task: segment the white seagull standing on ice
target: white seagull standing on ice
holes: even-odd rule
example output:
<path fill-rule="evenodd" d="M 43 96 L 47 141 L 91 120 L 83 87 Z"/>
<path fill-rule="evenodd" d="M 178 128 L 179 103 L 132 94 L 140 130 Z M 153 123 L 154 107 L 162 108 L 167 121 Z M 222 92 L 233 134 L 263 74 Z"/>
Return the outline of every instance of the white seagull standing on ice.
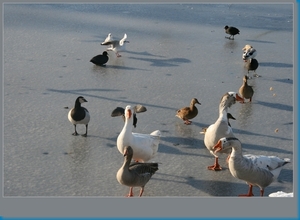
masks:
<path fill-rule="evenodd" d="M 121 57 L 121 56 L 118 51 L 119 49 L 125 45 L 125 43 L 129 43 L 130 42 L 126 40 L 127 38 L 127 34 L 125 33 L 123 38 L 120 40 L 115 40 L 105 41 L 100 45 L 104 45 L 111 46 L 107 48 L 107 51 L 114 51 L 116 53 L 117 57 Z"/>

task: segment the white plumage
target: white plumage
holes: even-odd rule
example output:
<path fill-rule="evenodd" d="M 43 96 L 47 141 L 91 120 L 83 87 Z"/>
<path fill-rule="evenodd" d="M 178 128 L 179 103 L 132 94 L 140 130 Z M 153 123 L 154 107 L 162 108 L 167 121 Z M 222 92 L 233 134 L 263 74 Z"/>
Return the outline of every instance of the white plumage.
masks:
<path fill-rule="evenodd" d="M 135 161 L 144 162 L 148 161 L 153 158 L 156 154 L 158 150 L 161 134 L 162 133 L 158 130 L 152 132 L 152 133 L 148 134 L 134 133 L 132 132 L 133 126 L 133 114 L 134 110 L 130 105 L 126 106 L 124 116 L 125 114 L 125 123 L 123 128 L 117 139 L 117 147 L 120 153 L 124 155 L 124 150 L 126 146 L 131 146 L 133 150 L 133 158 Z"/>
<path fill-rule="evenodd" d="M 110 32 L 107 37 L 105 39 L 101 44 L 108 42 L 113 40 L 112 35 Z"/>
<path fill-rule="evenodd" d="M 246 44 L 248 45 L 244 45 L 246 46 L 242 49 L 243 51 L 242 59 L 246 62 L 246 61 L 251 59 L 255 57 L 256 57 L 257 53 L 256 49 L 251 46 L 252 45 Z"/>
<path fill-rule="evenodd" d="M 228 162 L 229 166 L 230 173 L 235 177 L 242 180 L 246 181 L 249 186 L 249 190 L 247 194 L 243 194 L 238 196 L 253 196 L 252 189 L 253 186 L 258 186 L 260 189 L 260 194 L 262 197 L 264 193 L 264 189 L 277 179 L 284 165 L 290 162 L 289 158 L 282 159 L 278 157 L 274 156 L 254 155 L 249 154 L 244 156 L 242 153 L 242 147 L 241 143 L 237 138 L 233 137 L 228 137 L 230 138 L 222 137 L 214 147 L 215 152 L 226 149 L 233 148 Z"/>
<path fill-rule="evenodd" d="M 110 40 L 102 42 L 101 45 L 105 45 L 110 46 L 107 49 L 107 51 L 114 51 L 116 53 L 117 57 L 121 57 L 121 56 L 118 51 L 121 50 L 119 49 L 125 45 L 125 43 L 129 43 L 130 42 L 126 40 L 127 38 L 127 34 L 125 33 L 122 39 L 118 40 Z"/>
<path fill-rule="evenodd" d="M 219 116 L 215 123 L 210 125 L 206 130 L 205 133 L 204 139 L 204 143 L 206 147 L 209 151 L 215 158 L 215 162 L 214 165 L 208 167 L 208 169 L 217 171 L 222 169 L 218 162 L 218 155 L 214 152 L 213 148 L 220 138 L 234 136 L 232 129 L 228 124 L 227 110 L 231 107 L 231 105 L 235 104 L 236 100 L 239 101 L 243 101 L 243 100 L 237 93 L 233 92 L 228 92 L 223 95 L 220 102 L 219 107 Z M 230 149 L 229 149 L 218 153 L 230 153 Z"/>

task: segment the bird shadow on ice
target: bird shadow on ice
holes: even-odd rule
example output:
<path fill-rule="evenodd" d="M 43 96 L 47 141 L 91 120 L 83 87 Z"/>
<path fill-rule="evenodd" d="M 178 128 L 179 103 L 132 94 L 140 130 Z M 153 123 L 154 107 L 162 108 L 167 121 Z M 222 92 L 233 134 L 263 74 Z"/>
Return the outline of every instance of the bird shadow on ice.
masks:
<path fill-rule="evenodd" d="M 259 66 L 269 67 L 280 68 L 293 68 L 293 64 L 284 63 L 276 62 L 259 62 Z"/>
<path fill-rule="evenodd" d="M 185 153 L 183 150 L 188 148 L 197 149 L 201 150 L 206 148 L 202 139 L 198 138 L 186 137 L 187 138 L 181 137 L 162 137 L 161 140 L 168 143 L 172 144 L 174 147 L 169 146 L 165 144 L 161 143 L 158 151 L 164 153 L 172 154 L 189 155 L 207 157 L 211 157 L 210 155 L 196 154 L 192 153 L 194 154 Z M 280 153 L 293 154 L 293 152 L 288 150 L 277 148 L 279 147 L 274 147 L 261 145 L 251 144 L 244 144 L 242 145 L 243 149 L 247 149 L 263 151 L 271 152 L 276 153 Z M 237 133 L 239 132 L 234 132 Z"/>
<path fill-rule="evenodd" d="M 173 183 L 185 184 L 190 186 L 207 194 L 211 196 L 237 196 L 239 192 L 237 192 L 237 189 L 245 187 L 245 192 L 247 189 L 247 185 L 244 183 L 236 183 L 228 181 L 223 181 L 218 179 L 227 178 L 228 178 L 229 173 L 227 173 L 228 170 L 224 171 L 226 172 L 221 171 L 217 171 L 219 172 L 206 170 L 203 172 L 211 172 L 212 176 L 210 180 L 197 179 L 193 177 L 189 176 L 182 176 L 174 175 L 163 173 L 157 173 L 155 177 L 152 178 L 160 181 L 175 182 Z M 161 178 L 159 177 L 162 176 Z"/>
<path fill-rule="evenodd" d="M 142 52 L 130 51 L 126 50 L 126 54 L 127 53 L 140 56 L 146 56 L 157 57 L 164 58 L 164 56 L 159 55 L 155 55 L 150 53 L 146 51 Z"/>
<path fill-rule="evenodd" d="M 96 95 L 89 94 L 86 92 L 97 92 L 101 91 L 108 92 L 118 92 L 123 90 L 111 89 L 97 89 L 99 88 L 91 89 L 85 89 L 71 90 L 67 90 L 49 89 L 49 88 L 45 91 L 54 92 L 67 94 L 71 94 L 89 97 L 102 99 L 111 100 L 113 100 L 109 98 Z"/>
<path fill-rule="evenodd" d="M 293 84 L 293 80 L 288 78 L 286 79 L 275 79 L 274 81 L 286 83 L 291 84 Z"/>
<path fill-rule="evenodd" d="M 47 88 L 46 91 L 53 92 L 61 93 L 66 94 L 74 94 L 89 97 L 118 102 L 124 102 L 124 97 L 119 98 L 110 98 L 102 96 L 90 94 L 87 92 L 102 92 L 100 91 L 109 92 L 120 92 L 125 90 L 111 89 L 101 89 L 97 88 L 91 89 L 85 89 L 69 90 L 65 90 L 53 89 Z M 151 104 L 147 103 L 139 102 L 139 104 L 149 107 L 164 109 L 167 109 L 175 111 L 177 109 L 175 108 L 159 105 Z M 138 103 L 135 101 L 126 100 L 127 105 L 135 105 Z"/>
<path fill-rule="evenodd" d="M 268 107 L 281 110 L 289 111 L 293 111 L 293 106 L 283 104 L 270 102 L 258 101 L 257 102 L 258 104 Z"/>
<path fill-rule="evenodd" d="M 175 146 L 185 145 L 189 145 L 191 149 L 192 148 L 204 149 L 206 148 L 203 141 L 204 137 L 204 135 L 201 136 L 200 132 L 198 136 L 193 137 L 193 136 L 190 131 L 189 134 L 191 134 L 185 137 L 179 137 L 178 135 L 175 137 L 167 137 L 163 139 L 161 139 L 172 144 Z M 263 150 L 268 151 L 282 153 L 286 153 L 290 154 L 293 152 L 280 149 L 273 147 L 264 146 L 260 145 L 256 145 L 252 144 L 251 147 L 248 143 L 247 145 L 243 145 L 243 148 L 255 149 L 265 151 Z M 292 139 L 274 136 L 266 135 L 259 133 L 250 132 L 250 131 L 233 128 L 235 134 L 251 135 L 256 136 L 261 136 L 279 139 L 282 140 L 292 140 Z M 179 135 L 183 135 L 188 132 L 187 131 L 186 129 L 191 127 L 189 127 L 185 125 L 183 127 L 185 128 L 184 133 Z M 199 128 L 200 127 L 208 127 L 209 125 L 205 126 L 204 124 L 198 123 Z M 197 124 L 197 122 L 194 123 Z"/>
<path fill-rule="evenodd" d="M 162 143 L 159 144 L 158 152 L 161 153 L 171 154 L 180 155 L 184 155 L 200 157 L 211 157 L 211 156 L 207 154 L 207 155 L 191 153 L 184 152 L 185 147 L 184 149 L 183 147 L 181 150 L 180 145 L 172 147 Z"/>
<path fill-rule="evenodd" d="M 255 150 L 259 151 L 263 151 L 272 152 L 270 153 L 276 156 L 275 154 L 278 153 L 293 154 L 293 152 L 288 150 L 282 149 L 280 149 L 277 147 L 266 146 L 253 144 L 244 143 L 244 145 L 242 142 L 242 148 L 245 149 Z M 247 154 L 246 150 L 245 152 L 244 150 L 244 154 Z"/>
<path fill-rule="evenodd" d="M 182 63 L 188 63 L 192 62 L 188 59 L 184 58 L 175 58 L 163 59 L 147 58 L 143 58 L 129 57 L 127 58 L 132 59 L 148 62 L 152 63 L 149 65 L 159 67 L 171 67 L 178 66 Z"/>
<path fill-rule="evenodd" d="M 111 65 L 107 65 L 107 68 L 121 70 L 133 70 L 146 71 L 150 71 L 150 70 L 138 68 L 132 67 L 123 66 Z"/>
<path fill-rule="evenodd" d="M 115 135 L 117 136 L 111 137 L 106 137 L 102 139 L 104 139 L 110 143 L 106 143 L 106 146 L 110 148 L 113 148 L 117 146 L 116 141 L 118 137 L 119 134 Z"/>
<path fill-rule="evenodd" d="M 254 40 L 246 39 L 246 41 L 248 41 L 256 43 L 269 43 L 273 44 L 276 42 L 270 41 L 258 40 Z"/>
<path fill-rule="evenodd" d="M 212 196 L 229 196 L 238 197 L 239 194 L 246 194 L 248 191 L 248 186 L 247 184 L 242 182 L 240 183 L 232 182 L 228 181 L 212 180 L 198 180 L 191 178 L 186 178 L 187 184 L 188 184 L 198 190 L 200 190 L 207 193 Z M 279 186 L 275 186 L 269 185 L 271 186 L 266 187 L 264 195 L 264 197 L 268 195 L 270 191 L 271 192 L 276 191 L 280 191 L 284 190 L 284 187 Z M 260 197 L 260 192 L 258 187 L 254 187 L 253 189 L 253 193 L 255 197 Z"/>
<path fill-rule="evenodd" d="M 119 102 L 123 102 L 124 101 L 124 97 L 123 97 L 119 99 L 110 98 L 102 96 L 90 94 L 86 92 L 94 91 L 99 92 L 103 91 L 108 92 L 106 91 L 113 92 L 117 92 L 122 91 L 124 90 L 110 89 L 97 89 L 99 88 L 93 89 L 87 89 L 71 90 L 67 90 L 49 89 L 48 87 L 47 91 L 52 92 L 62 93 L 67 94 L 71 94 L 94 98 L 113 101 Z M 149 107 L 149 106 L 157 108 L 170 109 L 174 110 L 174 109 L 164 106 L 155 105 L 146 103 L 138 103 L 140 104 Z M 127 100 L 126 102 L 128 105 L 133 104 L 131 105 L 136 105 L 136 101 L 131 101 Z"/>
<path fill-rule="evenodd" d="M 177 137 L 171 136 L 167 137 L 161 137 L 161 141 L 162 140 L 171 144 L 174 146 L 187 145 L 191 146 L 195 146 L 197 148 L 196 146 L 199 146 L 201 144 L 198 142 L 202 141 L 200 139 L 192 137 L 181 137 L 175 136 Z"/>
<path fill-rule="evenodd" d="M 139 71 L 150 71 L 146 69 L 145 69 L 130 67 L 124 66 L 114 65 L 106 64 L 105 67 L 101 66 L 94 65 L 93 70 L 95 72 L 104 72 L 102 71 L 106 69 L 106 71 L 110 69 L 125 70 L 134 71 L 138 70 Z"/>
<path fill-rule="evenodd" d="M 69 90 L 65 90 L 51 89 L 47 89 L 45 90 L 53 92 L 66 93 L 79 94 L 79 95 L 83 92 L 95 91 L 99 92 L 103 91 L 106 92 L 110 91 L 108 92 L 118 92 L 123 90 L 113 89 L 100 89 L 96 88 L 94 89 L 85 89 Z"/>
<path fill-rule="evenodd" d="M 281 137 L 268 135 L 263 134 L 259 133 L 256 133 L 244 130 L 233 128 L 234 133 L 237 134 L 250 135 L 257 136 L 255 137 L 260 136 L 261 136 L 265 137 L 278 139 L 283 140 L 291 140 L 293 139 Z"/>
<path fill-rule="evenodd" d="M 244 183 L 235 183 L 227 181 L 213 180 L 199 180 L 192 178 L 186 178 L 186 183 L 191 186 L 198 190 L 205 192 L 210 195 L 213 196 L 236 196 L 238 195 L 238 191 L 237 189 L 244 187 L 245 187 L 245 192 L 247 189 L 247 185 Z M 215 172 L 213 171 L 206 171 L 209 172 Z"/>
<path fill-rule="evenodd" d="M 261 136 L 273 138 L 283 140 L 291 140 L 293 139 L 281 137 L 268 135 L 263 134 L 259 133 L 257 133 L 245 130 L 239 129 L 233 127 L 233 132 L 236 134 L 250 135 L 257 136 Z M 205 125 L 207 126 L 202 126 L 202 128 L 207 127 L 210 125 Z M 203 138 L 204 140 L 204 136 L 203 134 Z M 289 124 L 291 124 L 290 122 Z M 200 139 L 200 136 L 199 137 Z"/>
<path fill-rule="evenodd" d="M 238 197 L 239 194 L 244 194 L 248 192 L 248 185 L 241 180 L 237 180 L 229 173 L 228 169 L 221 171 L 212 171 L 206 170 L 203 172 L 210 172 L 210 174 L 208 173 L 210 179 L 208 180 L 201 179 L 197 179 L 191 176 L 182 176 L 163 173 L 156 173 L 152 179 L 155 180 L 167 182 L 173 182 L 179 184 L 185 184 L 190 186 L 210 196 L 219 196 L 217 197 L 227 196 Z M 272 183 L 271 185 L 265 188 L 264 196 L 266 196 L 272 192 L 277 191 L 284 191 L 285 189 L 284 185 L 280 186 L 279 187 L 277 183 L 275 187 Z M 253 190 L 255 197 L 260 197 L 260 192 L 258 187 L 254 187 Z M 229 179 L 227 181 L 221 179 Z M 283 184 L 285 182 L 278 182 Z M 237 182 L 234 181 L 241 181 Z"/>

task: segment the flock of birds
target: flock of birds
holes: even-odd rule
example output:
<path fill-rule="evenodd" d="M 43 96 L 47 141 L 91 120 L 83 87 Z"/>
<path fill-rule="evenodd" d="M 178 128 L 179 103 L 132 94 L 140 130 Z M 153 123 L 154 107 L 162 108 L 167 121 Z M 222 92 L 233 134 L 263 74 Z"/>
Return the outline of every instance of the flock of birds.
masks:
<path fill-rule="evenodd" d="M 239 90 L 239 94 L 231 91 L 224 94 L 221 98 L 219 105 L 219 116 L 215 122 L 208 127 L 203 129 L 200 133 L 204 135 L 204 143 L 207 149 L 214 157 L 214 164 L 207 167 L 209 170 L 218 171 L 223 169 L 218 160 L 221 154 L 228 154 L 227 161 L 230 173 L 235 177 L 246 182 L 249 186 L 249 190 L 247 194 L 243 194 L 238 196 L 253 196 L 252 188 L 257 185 L 260 189 L 260 196 L 264 196 L 264 189 L 277 179 L 284 165 L 291 161 L 287 158 L 282 159 L 275 156 L 253 155 L 251 154 L 243 155 L 242 150 L 242 143 L 234 134 L 228 119 L 236 120 L 227 110 L 237 102 L 244 103 L 246 98 L 251 103 L 254 92 L 252 87 L 247 84 L 249 71 L 255 71 L 258 66 L 258 61 L 253 58 L 257 55 L 257 51 L 250 45 L 246 45 L 243 49 L 242 59 L 247 63 L 248 74 L 243 77 L 243 82 Z M 122 116 L 124 123 L 123 128 L 118 136 L 116 141 L 118 150 L 124 157 L 124 163 L 117 173 L 116 178 L 120 184 L 130 187 L 128 197 L 133 197 L 133 187 L 141 187 L 139 196 L 142 196 L 145 186 L 152 176 L 158 169 L 158 163 L 149 162 L 157 153 L 161 137 L 161 132 L 156 130 L 149 134 L 136 133 L 132 131 L 137 124 L 137 119 L 136 114 L 147 111 L 146 107 L 141 105 L 131 106 L 129 105 L 124 108 L 118 107 L 112 111 L 111 117 Z M 72 135 L 78 135 L 76 128 L 77 123 L 86 125 L 86 132 L 82 136 L 87 137 L 88 131 L 88 124 L 90 120 L 90 115 L 87 109 L 80 105 L 88 101 L 80 95 L 76 100 L 73 108 L 69 111 L 68 116 L 69 121 L 74 125 L 75 131 Z M 197 99 L 193 98 L 190 103 L 190 106 L 181 108 L 176 112 L 176 116 L 184 121 L 184 124 L 189 125 L 193 122 L 190 120 L 194 118 L 198 115 L 198 110 L 195 105 L 202 105 Z M 123 46 L 127 38 L 126 33 L 121 40 L 112 40 L 111 32 L 100 45 L 108 45 L 107 51 L 114 51 L 118 57 L 122 56 L 118 53 L 118 49 Z M 105 50 L 102 55 L 95 56 L 90 61 L 97 65 L 104 65 L 108 60 L 107 52 Z M 233 40 L 235 35 L 240 33 L 237 28 L 225 26 L 225 33 L 229 34 L 228 39 Z"/>
<path fill-rule="evenodd" d="M 114 51 L 117 57 L 121 57 L 118 50 L 127 43 L 129 43 L 129 41 L 125 39 L 127 39 L 127 34 L 125 33 L 122 39 L 118 40 L 113 40 L 112 35 L 113 34 L 109 33 L 105 40 L 101 43 L 101 45 L 106 46 L 108 46 L 106 50 L 101 54 L 93 57 L 90 61 L 96 65 L 103 66 L 107 63 L 109 59 L 107 51 Z"/>

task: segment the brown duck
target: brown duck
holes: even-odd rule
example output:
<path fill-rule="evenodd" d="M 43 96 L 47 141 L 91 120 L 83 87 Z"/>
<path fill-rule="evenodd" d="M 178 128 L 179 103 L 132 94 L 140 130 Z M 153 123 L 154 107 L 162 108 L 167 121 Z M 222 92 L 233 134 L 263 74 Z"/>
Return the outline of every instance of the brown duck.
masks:
<path fill-rule="evenodd" d="M 130 188 L 129 195 L 128 193 L 127 197 L 132 197 L 133 195 L 133 187 L 141 187 L 139 197 L 141 197 L 144 191 L 144 188 L 147 183 L 151 178 L 154 173 L 158 170 L 158 163 L 141 163 L 137 162 L 130 164 L 131 161 L 133 157 L 133 150 L 130 146 L 126 146 L 125 148 L 124 155 L 124 162 L 122 166 L 118 171 L 116 175 L 116 177 L 119 183 L 123 185 L 129 186 Z"/>
<path fill-rule="evenodd" d="M 252 96 L 253 98 L 254 91 L 251 85 L 250 87 L 247 82 L 248 78 L 246 75 L 243 78 L 243 83 L 241 87 L 239 89 L 239 93 L 244 99 L 248 99 L 250 100 L 249 102 L 253 101 L 252 100 Z M 241 102 L 244 103 L 244 101 Z"/>
<path fill-rule="evenodd" d="M 180 119 L 184 120 L 184 123 L 188 125 L 192 123 L 193 122 L 188 119 L 192 119 L 197 116 L 198 112 L 198 110 L 195 105 L 196 103 L 200 105 L 202 104 L 195 98 L 193 98 L 190 103 L 190 106 L 188 107 L 184 107 L 178 110 L 177 109 L 176 117 L 180 118 Z"/>

